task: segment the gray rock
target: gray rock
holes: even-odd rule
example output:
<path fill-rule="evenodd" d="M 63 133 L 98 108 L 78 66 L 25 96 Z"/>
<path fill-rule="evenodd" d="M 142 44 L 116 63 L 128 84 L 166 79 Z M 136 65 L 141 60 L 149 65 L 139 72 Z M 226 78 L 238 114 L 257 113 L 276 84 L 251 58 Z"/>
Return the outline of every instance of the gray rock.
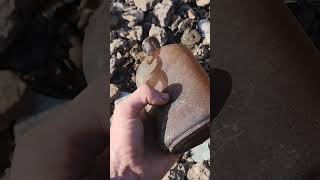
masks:
<path fill-rule="evenodd" d="M 152 9 L 155 5 L 156 4 L 161 1 L 159 0 L 134 0 L 134 2 L 135 6 L 145 12 L 146 11 Z"/>
<path fill-rule="evenodd" d="M 143 11 L 139 10 L 130 10 L 126 12 L 125 11 L 122 15 L 122 18 L 128 21 L 129 22 L 137 23 L 141 22 L 144 18 L 144 14 Z"/>
<path fill-rule="evenodd" d="M 126 37 L 127 39 L 132 40 L 136 40 L 140 41 L 142 40 L 143 30 L 142 26 L 136 26 L 134 27 L 129 31 L 127 36 Z"/>
<path fill-rule="evenodd" d="M 200 31 L 202 36 L 204 39 L 203 43 L 207 45 L 210 45 L 210 21 L 206 19 L 203 19 L 198 22 L 198 27 Z"/>
<path fill-rule="evenodd" d="M 203 7 L 209 4 L 210 4 L 210 0 L 197 0 L 196 2 L 197 6 Z"/>
<path fill-rule="evenodd" d="M 165 45 L 165 44 L 167 41 L 167 34 L 164 28 L 157 26 L 153 24 L 152 24 L 150 29 L 149 31 L 149 35 L 150 37 L 153 36 L 157 38 L 160 44 L 161 45 Z"/>
<path fill-rule="evenodd" d="M 179 23 L 178 28 L 179 31 L 182 32 L 183 32 L 187 29 L 192 28 L 193 24 L 194 21 L 188 18 L 186 19 L 185 19 Z"/>
<path fill-rule="evenodd" d="M 190 168 L 187 174 L 187 176 L 188 180 L 209 180 L 210 178 L 210 171 L 207 166 L 203 163 L 199 163 L 195 164 L 191 169 Z"/>
<path fill-rule="evenodd" d="M 201 162 L 210 160 L 210 149 L 209 147 L 210 139 L 207 140 L 203 143 L 197 146 L 192 149 L 191 150 L 191 158 L 196 162 Z"/>
<path fill-rule="evenodd" d="M 179 23 L 183 20 L 182 19 L 180 16 L 177 16 L 173 15 L 174 20 L 172 20 L 172 25 L 171 23 L 170 28 L 173 32 L 174 31 L 178 28 Z"/>
<path fill-rule="evenodd" d="M 123 39 L 119 38 L 115 39 L 110 43 L 110 54 L 113 54 L 115 50 L 125 45 L 125 43 Z"/>
<path fill-rule="evenodd" d="M 191 8 L 190 7 L 187 11 L 187 14 L 189 18 L 193 20 L 197 18 L 195 11 Z"/>
<path fill-rule="evenodd" d="M 111 6 L 110 7 L 110 12 L 113 14 L 117 13 L 121 13 L 124 9 L 124 5 L 120 2 L 115 2 L 111 4 L 113 5 Z"/>
<path fill-rule="evenodd" d="M 194 56 L 199 60 L 203 60 L 207 58 L 209 58 L 210 54 L 210 52 L 209 47 L 205 45 L 202 43 L 199 45 L 194 45 L 192 49 L 190 50 L 192 51 Z"/>
<path fill-rule="evenodd" d="M 197 30 L 193 29 L 194 30 L 187 29 L 184 33 L 181 38 L 181 43 L 188 46 L 191 46 L 199 42 L 200 42 L 201 38 L 201 36 Z"/>
<path fill-rule="evenodd" d="M 113 76 L 115 69 L 116 59 L 114 58 L 110 58 L 110 65 L 109 66 L 111 78 Z"/>
<path fill-rule="evenodd" d="M 161 27 L 167 27 L 169 23 L 170 18 L 174 11 L 173 2 L 169 0 L 165 0 L 161 3 L 156 4 L 156 5 L 153 12 L 154 12 L 154 14 L 157 18 Z"/>

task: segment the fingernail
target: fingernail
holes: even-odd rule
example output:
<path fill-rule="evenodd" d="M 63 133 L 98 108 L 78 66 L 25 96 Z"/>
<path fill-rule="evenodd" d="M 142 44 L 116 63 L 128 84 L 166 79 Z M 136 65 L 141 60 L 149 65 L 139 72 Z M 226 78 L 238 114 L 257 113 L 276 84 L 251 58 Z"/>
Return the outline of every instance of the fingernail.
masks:
<path fill-rule="evenodd" d="M 168 93 L 161 93 L 160 95 L 163 100 L 168 101 L 170 97 Z"/>

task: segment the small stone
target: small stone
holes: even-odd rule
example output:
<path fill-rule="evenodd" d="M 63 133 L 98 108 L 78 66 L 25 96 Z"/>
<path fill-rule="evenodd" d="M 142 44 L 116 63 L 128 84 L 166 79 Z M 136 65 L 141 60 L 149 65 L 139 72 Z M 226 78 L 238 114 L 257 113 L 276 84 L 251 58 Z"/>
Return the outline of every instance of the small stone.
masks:
<path fill-rule="evenodd" d="M 116 55 L 116 59 L 121 59 L 122 58 L 122 54 L 119 52 L 117 52 Z"/>
<path fill-rule="evenodd" d="M 204 163 L 198 163 L 194 165 L 193 165 L 191 169 L 190 168 L 187 174 L 187 176 L 188 180 L 209 180 L 210 178 L 210 170 L 206 167 Z"/>
<path fill-rule="evenodd" d="M 114 74 L 115 69 L 116 59 L 114 58 L 110 58 L 110 62 L 109 69 L 110 67 L 110 72 L 111 78 Z"/>
<path fill-rule="evenodd" d="M 160 45 L 164 45 L 167 41 L 167 34 L 164 28 L 157 26 L 153 24 L 152 24 L 150 29 L 149 32 L 149 37 L 151 37 L 152 36 L 157 38 L 160 44 Z"/>
<path fill-rule="evenodd" d="M 180 16 L 177 16 L 173 15 L 176 16 L 172 18 L 174 18 L 173 22 L 170 27 L 171 30 L 174 31 L 178 28 L 179 23 L 183 20 L 182 19 Z"/>
<path fill-rule="evenodd" d="M 125 43 L 124 40 L 123 40 L 120 38 L 116 39 L 115 39 L 111 42 L 110 47 L 110 53 L 113 54 L 115 50 L 122 46 L 124 46 Z"/>
<path fill-rule="evenodd" d="M 187 10 L 188 17 L 193 20 L 196 19 L 196 15 L 195 11 L 191 10 L 193 9 L 191 8 Z"/>
<path fill-rule="evenodd" d="M 133 57 L 136 61 L 136 62 L 138 61 L 142 61 L 142 60 L 146 55 L 142 50 L 141 46 L 139 44 L 135 44 L 130 50 L 130 52 L 129 52 L 132 58 Z"/>
<path fill-rule="evenodd" d="M 161 27 L 167 27 L 169 23 L 170 18 L 174 11 L 173 2 L 169 0 L 165 0 L 161 3 L 156 4 L 156 5 L 153 12 L 154 12 L 154 14 L 157 18 Z"/>
<path fill-rule="evenodd" d="M 203 7 L 209 4 L 210 4 L 210 0 L 197 0 L 196 2 L 197 6 Z"/>
<path fill-rule="evenodd" d="M 209 145 L 210 139 L 207 140 L 203 143 L 191 149 L 191 156 L 192 154 L 191 158 L 196 162 L 201 162 L 210 160 L 210 152 Z"/>
<path fill-rule="evenodd" d="M 143 31 L 142 26 L 136 26 L 134 27 L 129 31 L 127 36 L 125 37 L 128 39 L 132 40 L 136 40 L 141 41 L 142 39 Z"/>
<path fill-rule="evenodd" d="M 160 1 L 158 0 L 134 0 L 134 2 L 135 6 L 145 12 L 148 10 L 152 9 L 155 5 L 156 4 Z"/>
<path fill-rule="evenodd" d="M 120 2 L 115 2 L 111 4 L 113 5 L 109 7 L 111 8 L 110 11 L 112 14 L 121 13 L 124 9 L 124 5 Z"/>
<path fill-rule="evenodd" d="M 199 45 L 194 45 L 192 49 L 190 50 L 192 51 L 194 56 L 199 60 L 203 60 L 207 58 L 209 58 L 210 54 L 210 51 L 208 46 L 204 45 L 203 44 L 203 43 Z"/>
<path fill-rule="evenodd" d="M 144 15 L 143 11 L 139 10 L 131 10 L 126 12 L 125 11 L 122 15 L 122 18 L 130 22 L 138 23 L 142 21 L 144 19 Z"/>
<path fill-rule="evenodd" d="M 118 96 L 120 92 L 119 88 L 115 85 L 111 83 L 110 86 L 110 99 L 112 103 Z"/>
<path fill-rule="evenodd" d="M 204 44 L 209 45 L 210 45 L 210 21 L 205 19 L 201 20 L 198 23 L 198 27 L 200 31 L 202 36 L 204 39 Z"/>
<path fill-rule="evenodd" d="M 180 32 L 184 32 L 186 29 L 191 28 L 192 28 L 193 24 L 193 20 L 192 20 L 188 18 L 186 19 L 185 19 L 179 23 L 178 28 L 178 29 Z"/>
<path fill-rule="evenodd" d="M 187 29 L 184 33 L 181 38 L 181 43 L 188 46 L 191 46 L 199 42 L 200 42 L 201 38 L 201 36 L 198 31 L 194 29 L 194 30 Z"/>

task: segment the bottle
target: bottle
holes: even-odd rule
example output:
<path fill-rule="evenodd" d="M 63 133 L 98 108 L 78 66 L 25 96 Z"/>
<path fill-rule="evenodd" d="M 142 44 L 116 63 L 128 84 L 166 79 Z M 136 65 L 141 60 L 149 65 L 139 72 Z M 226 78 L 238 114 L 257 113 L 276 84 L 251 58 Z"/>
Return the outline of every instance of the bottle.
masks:
<path fill-rule="evenodd" d="M 193 55 L 191 51 L 183 45 L 175 44 L 160 47 L 158 40 L 154 37 L 149 37 L 143 41 L 143 48 L 147 55 L 138 67 L 136 75 L 136 81 L 137 87 L 147 84 L 162 92 L 166 92 L 170 94 L 170 100 L 167 105 L 147 108 L 147 115 L 155 120 L 155 132 L 161 146 L 167 151 L 174 153 L 182 153 L 200 144 L 210 137 L 210 82 L 209 77 Z"/>

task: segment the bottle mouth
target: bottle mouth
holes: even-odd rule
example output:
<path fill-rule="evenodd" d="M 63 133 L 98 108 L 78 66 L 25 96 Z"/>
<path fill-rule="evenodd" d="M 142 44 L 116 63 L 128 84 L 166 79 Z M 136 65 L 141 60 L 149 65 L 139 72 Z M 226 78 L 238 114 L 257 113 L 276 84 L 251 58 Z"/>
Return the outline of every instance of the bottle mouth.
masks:
<path fill-rule="evenodd" d="M 151 37 L 147 37 L 142 43 L 142 47 L 144 51 L 147 55 L 152 56 L 153 53 L 161 47 L 159 42 L 157 38 L 152 36 Z"/>

